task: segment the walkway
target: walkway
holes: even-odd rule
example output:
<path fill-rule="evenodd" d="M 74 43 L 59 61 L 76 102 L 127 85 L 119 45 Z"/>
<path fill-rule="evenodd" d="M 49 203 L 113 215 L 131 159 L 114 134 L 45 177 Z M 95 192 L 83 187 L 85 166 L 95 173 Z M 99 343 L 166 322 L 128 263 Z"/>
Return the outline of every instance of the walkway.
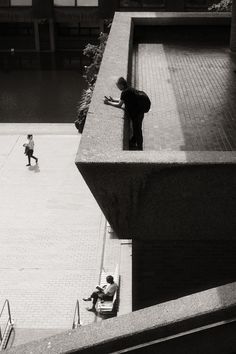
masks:
<path fill-rule="evenodd" d="M 136 79 L 135 84 L 138 88 L 143 89 L 150 95 L 152 102 L 152 109 L 146 116 L 144 123 L 144 150 L 220 151 L 230 151 L 236 149 L 236 102 L 235 98 L 236 82 L 236 61 L 227 48 L 227 43 L 217 44 L 205 41 L 204 44 L 199 41 L 204 34 L 200 34 L 198 39 L 193 37 L 200 42 L 188 42 L 181 43 L 184 33 L 179 38 L 171 42 L 160 37 L 155 41 L 152 37 L 151 43 L 145 43 L 145 40 L 137 45 L 136 52 Z"/>
<path fill-rule="evenodd" d="M 26 126 L 5 125 L 1 123 L 0 128 L 3 133 L 0 137 L 0 245 L 0 307 L 5 298 L 9 298 L 16 329 L 37 329 L 39 333 L 27 332 L 32 334 L 31 339 L 39 336 L 40 329 L 44 329 L 46 335 L 71 328 L 76 300 L 88 294 L 98 282 L 101 268 L 104 234 L 104 217 L 77 169 L 74 162 L 80 139 L 73 126 L 65 125 L 66 135 L 62 133 L 62 125 L 31 125 L 32 131 L 35 135 L 35 155 L 39 157 L 39 165 L 28 168 L 22 145 L 26 140 L 25 134 Z M 86 311 L 86 307 L 81 302 L 81 321 L 85 324 L 95 321 L 94 314 Z M 22 341 L 18 339 L 17 344 Z"/>

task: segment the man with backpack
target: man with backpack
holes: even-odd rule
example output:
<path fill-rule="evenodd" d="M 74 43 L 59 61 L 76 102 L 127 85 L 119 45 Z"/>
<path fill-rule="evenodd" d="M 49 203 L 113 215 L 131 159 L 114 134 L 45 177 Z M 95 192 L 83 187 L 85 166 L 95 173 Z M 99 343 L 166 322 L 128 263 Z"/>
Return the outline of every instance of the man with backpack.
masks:
<path fill-rule="evenodd" d="M 143 144 L 142 125 L 144 114 L 148 112 L 150 108 L 151 103 L 149 98 L 144 91 L 139 91 L 133 88 L 128 86 L 127 81 L 122 77 L 120 77 L 116 84 L 118 88 L 122 91 L 121 94 L 120 99 L 114 99 L 110 96 L 109 98 L 105 96 L 104 103 L 116 107 L 121 108 L 124 103 L 125 107 L 125 110 L 132 122 L 133 130 L 133 135 L 129 142 L 130 149 L 143 150 Z"/>

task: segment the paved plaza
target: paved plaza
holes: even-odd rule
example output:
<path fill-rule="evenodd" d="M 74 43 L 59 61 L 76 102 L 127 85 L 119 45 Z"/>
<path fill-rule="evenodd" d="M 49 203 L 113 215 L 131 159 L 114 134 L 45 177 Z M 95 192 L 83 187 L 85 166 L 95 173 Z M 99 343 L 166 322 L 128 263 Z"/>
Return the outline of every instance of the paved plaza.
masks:
<path fill-rule="evenodd" d="M 0 138 L 0 216 L 0 275 L 1 279 L 0 294 L 0 307 L 6 298 L 10 301 L 12 315 L 15 322 L 16 330 L 31 329 L 28 333 L 32 339 L 71 328 L 76 300 L 80 299 L 81 322 L 85 324 L 95 321 L 95 315 L 86 311 L 86 305 L 81 301 L 82 297 L 87 296 L 99 280 L 104 244 L 104 232 L 105 220 L 99 208 L 76 167 L 74 162 L 80 139 L 73 126 L 69 125 L 37 124 L 28 126 L 35 135 L 35 154 L 39 159 L 39 164 L 26 167 L 27 160 L 24 154 L 22 145 L 26 141 L 27 125 L 16 126 L 11 124 L 0 124 L 1 133 Z M 23 336 L 14 343 L 18 344 L 25 340 Z"/>

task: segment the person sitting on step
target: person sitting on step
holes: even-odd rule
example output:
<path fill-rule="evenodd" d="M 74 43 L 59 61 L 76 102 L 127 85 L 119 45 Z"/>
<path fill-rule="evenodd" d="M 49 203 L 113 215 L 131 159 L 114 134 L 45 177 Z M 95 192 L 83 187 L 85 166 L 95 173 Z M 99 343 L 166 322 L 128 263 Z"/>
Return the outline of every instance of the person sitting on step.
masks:
<path fill-rule="evenodd" d="M 89 308 L 86 310 L 91 311 L 96 311 L 96 304 L 99 298 L 103 301 L 112 301 L 114 295 L 118 288 L 118 286 L 114 281 L 114 280 L 113 276 L 109 275 L 106 277 L 107 285 L 103 286 L 104 287 L 97 286 L 95 291 L 87 298 L 83 298 L 84 301 L 91 301 L 92 299 L 93 303 L 92 308 Z"/>

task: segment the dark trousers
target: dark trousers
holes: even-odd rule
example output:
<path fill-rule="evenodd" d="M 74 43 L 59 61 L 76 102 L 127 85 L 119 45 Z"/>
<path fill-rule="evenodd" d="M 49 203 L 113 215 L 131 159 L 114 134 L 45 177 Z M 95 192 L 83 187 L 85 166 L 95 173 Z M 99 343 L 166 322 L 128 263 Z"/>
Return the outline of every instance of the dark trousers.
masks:
<path fill-rule="evenodd" d="M 34 155 L 33 157 L 33 150 L 29 149 L 27 153 L 28 157 L 28 161 L 29 165 L 31 162 L 31 158 L 32 158 L 37 161 L 37 159 Z"/>
<path fill-rule="evenodd" d="M 99 297 L 101 299 L 103 300 L 107 300 L 108 301 L 113 299 L 113 297 L 102 293 L 103 292 L 95 291 L 91 294 L 90 298 L 91 297 L 93 300 L 93 306 L 95 306 Z"/>
<path fill-rule="evenodd" d="M 137 145 L 138 150 L 143 150 L 143 139 L 142 128 L 142 124 L 144 116 L 144 113 L 139 113 L 131 117 L 132 124 L 133 130 L 133 135 L 130 141 L 131 144 L 133 145 Z"/>

